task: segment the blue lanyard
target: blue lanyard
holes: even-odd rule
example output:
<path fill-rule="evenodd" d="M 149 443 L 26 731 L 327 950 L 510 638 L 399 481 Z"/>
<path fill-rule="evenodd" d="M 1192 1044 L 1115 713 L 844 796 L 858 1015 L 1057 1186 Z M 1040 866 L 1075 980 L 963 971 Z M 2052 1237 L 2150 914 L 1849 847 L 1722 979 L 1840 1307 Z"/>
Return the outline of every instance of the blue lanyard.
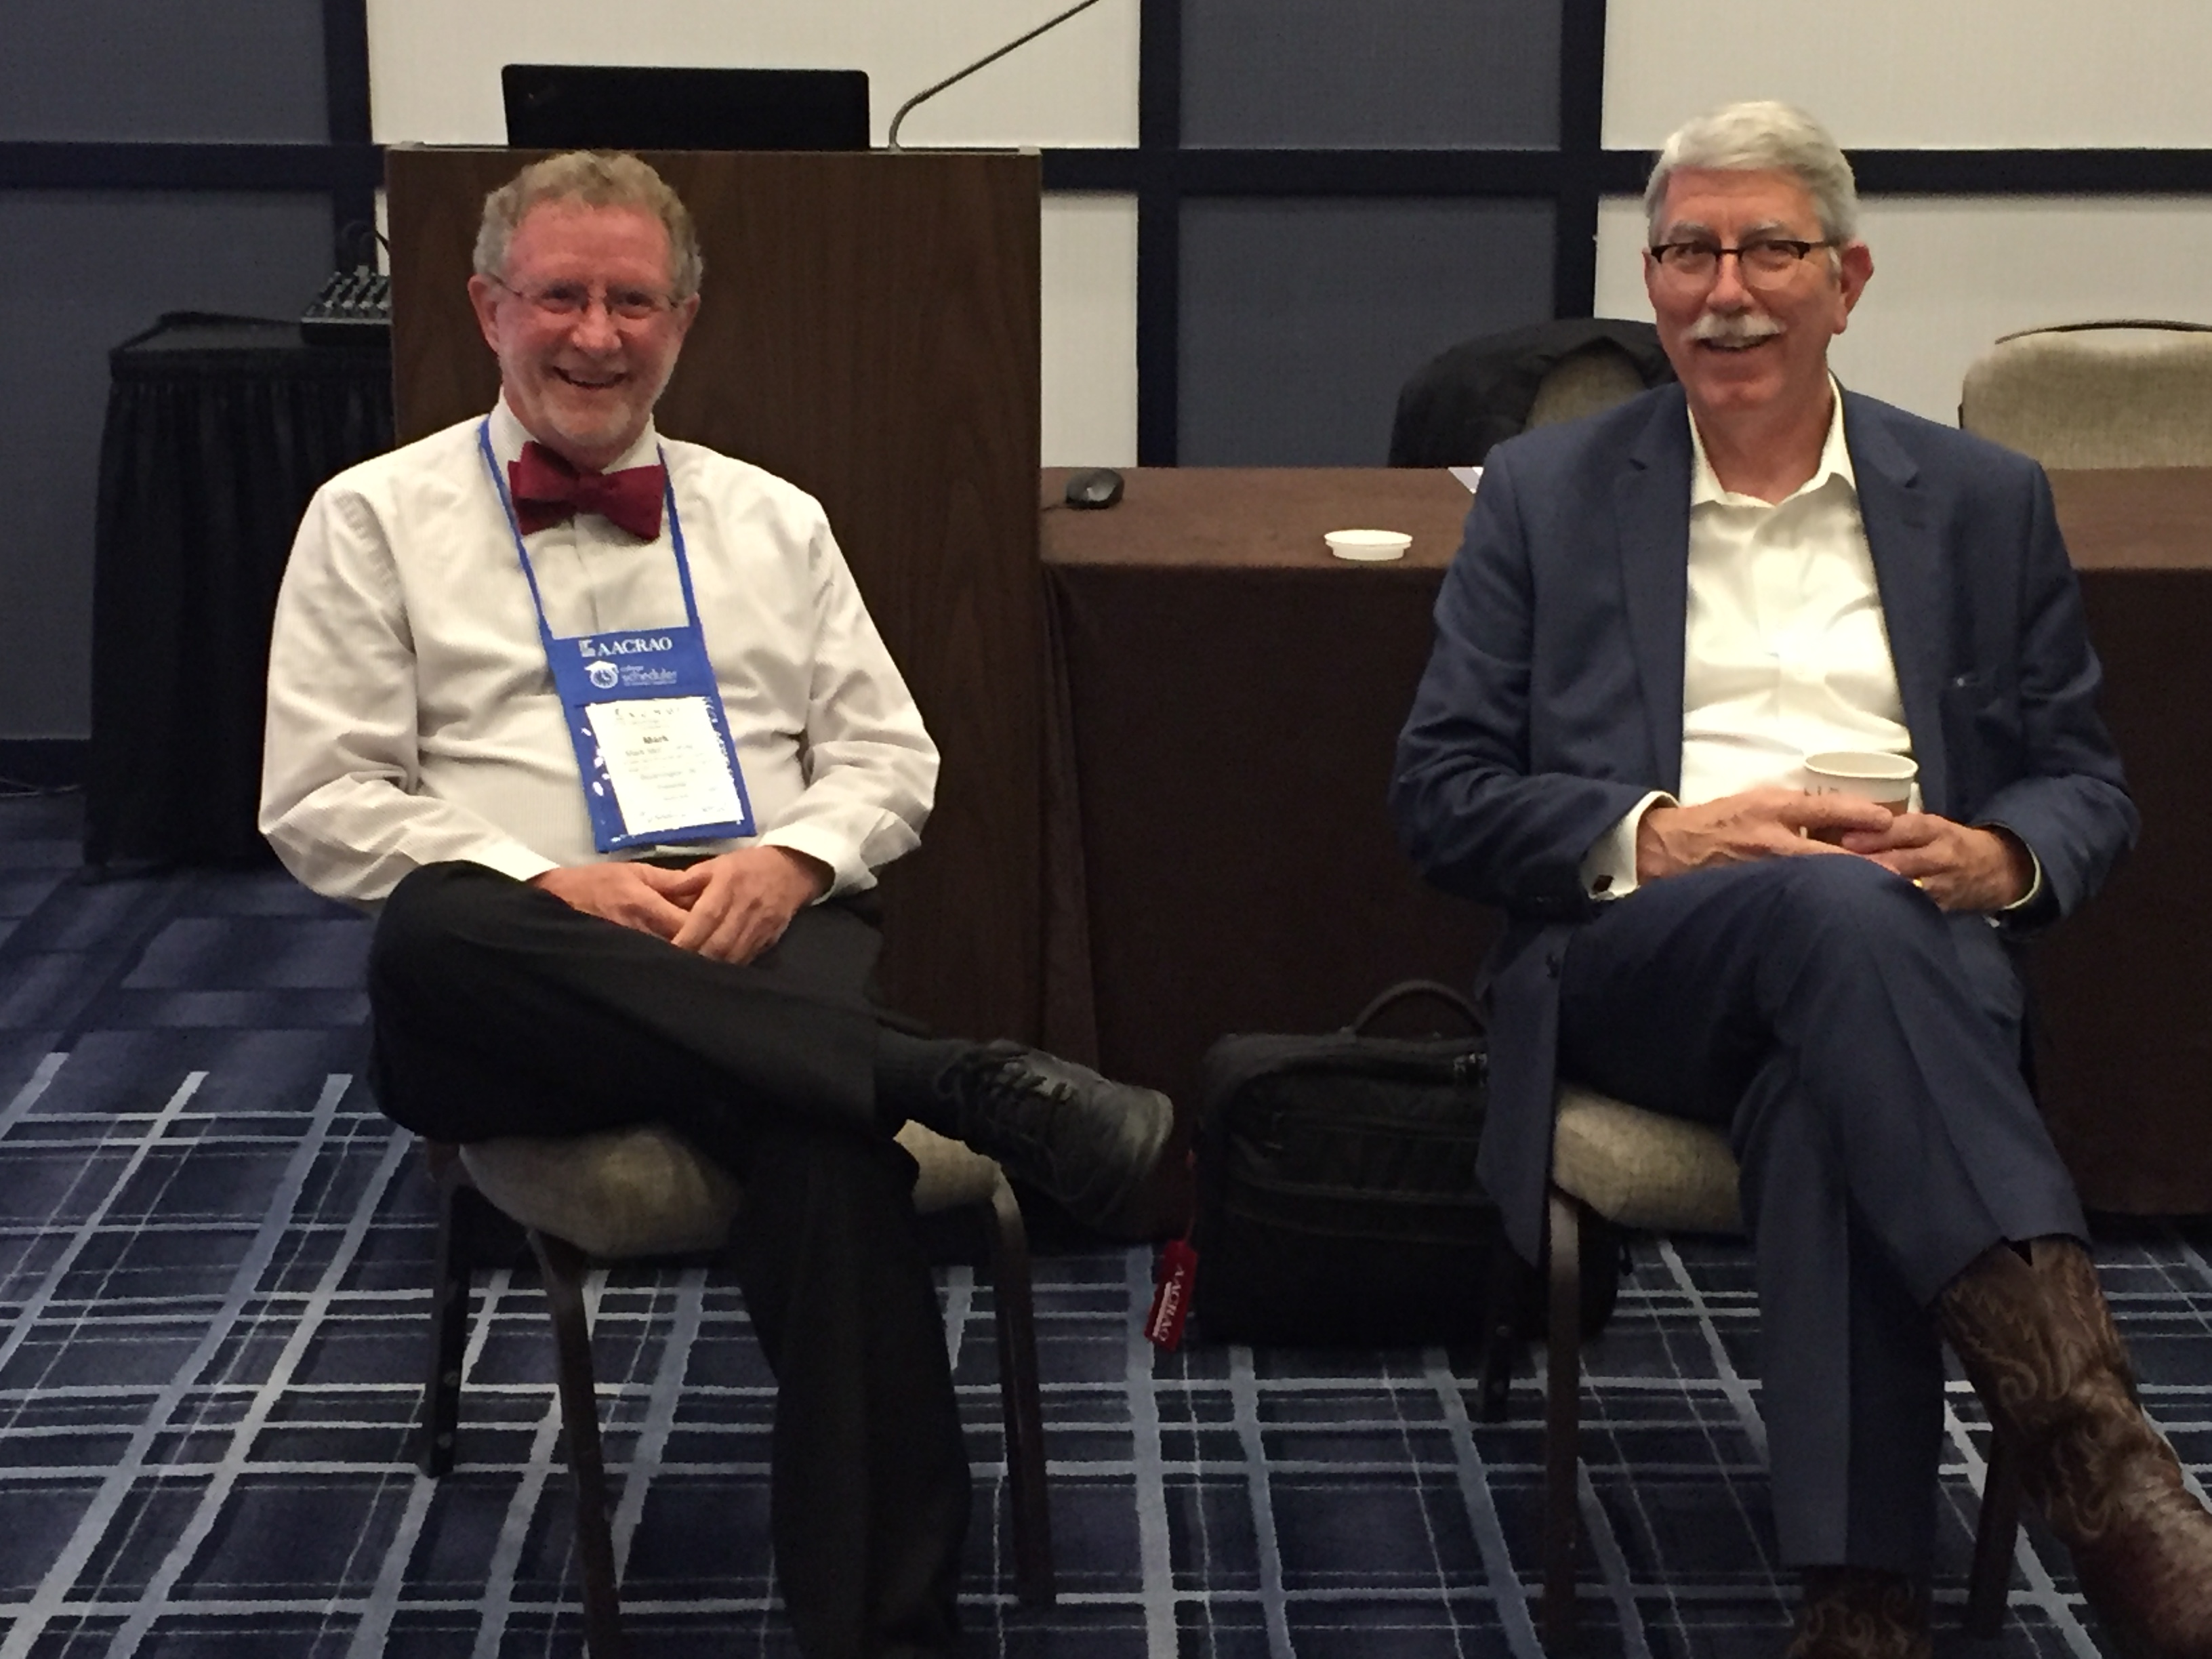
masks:
<path fill-rule="evenodd" d="M 489 418 L 487 415 L 479 423 L 478 446 L 490 476 L 532 597 L 541 636 L 550 662 L 555 653 L 555 642 L 506 479 L 501 474 L 489 437 Z M 671 476 L 667 468 L 665 447 L 655 446 L 664 474 L 664 506 L 689 624 L 703 639 Z"/>

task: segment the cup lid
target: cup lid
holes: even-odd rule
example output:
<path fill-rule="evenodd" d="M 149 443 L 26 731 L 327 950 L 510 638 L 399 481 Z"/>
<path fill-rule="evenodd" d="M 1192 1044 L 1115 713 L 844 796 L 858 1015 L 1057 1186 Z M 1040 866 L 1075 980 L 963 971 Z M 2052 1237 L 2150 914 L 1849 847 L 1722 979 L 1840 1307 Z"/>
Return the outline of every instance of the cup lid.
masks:
<path fill-rule="evenodd" d="M 1364 562 L 1382 562 L 1401 558 L 1410 546 L 1412 537 L 1405 532 L 1376 529 L 1346 529 L 1328 532 L 1323 538 L 1332 552 L 1340 558 Z"/>

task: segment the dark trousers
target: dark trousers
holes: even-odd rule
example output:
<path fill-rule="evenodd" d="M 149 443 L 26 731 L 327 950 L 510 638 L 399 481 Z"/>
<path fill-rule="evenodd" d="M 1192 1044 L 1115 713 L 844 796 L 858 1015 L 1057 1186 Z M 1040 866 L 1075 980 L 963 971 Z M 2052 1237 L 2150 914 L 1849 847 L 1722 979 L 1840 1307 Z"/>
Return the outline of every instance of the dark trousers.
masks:
<path fill-rule="evenodd" d="M 1646 1108 L 1725 1127 L 1741 1164 L 1742 1209 L 1754 1248 L 1761 1329 L 1762 1398 L 1780 1549 L 1790 1565 L 1850 1564 L 1924 1575 L 1932 1558 L 1944 1370 L 1929 1305 L 1957 1273 L 1996 1243 L 2057 1234 L 2087 1237 L 2082 1212 L 2021 1073 L 2021 987 L 2003 946 L 1983 918 L 1947 915 L 1908 883 L 1859 858 L 1812 855 L 1693 872 L 1644 887 L 1577 933 L 1562 968 L 1559 1060 L 1562 1073 Z"/>
<path fill-rule="evenodd" d="M 668 1122 L 736 1171 L 745 1192 L 731 1249 L 748 1309 L 779 1385 L 771 1455 L 772 1528 L 780 1585 L 803 1652 L 811 1659 L 944 1651 L 954 1643 L 959 1558 L 969 1509 L 968 1470 L 936 1297 L 911 1210 L 914 1166 L 874 1110 L 875 1015 L 864 994 L 881 940 L 867 921 L 834 905 L 804 911 L 775 950 L 748 967 L 719 963 L 573 909 L 555 897 L 477 866 L 452 863 L 418 869 L 392 893 L 379 919 L 368 974 L 375 1042 L 372 1079 L 385 1111 L 404 1126 L 442 1140 L 581 1133 L 652 1120 Z"/>

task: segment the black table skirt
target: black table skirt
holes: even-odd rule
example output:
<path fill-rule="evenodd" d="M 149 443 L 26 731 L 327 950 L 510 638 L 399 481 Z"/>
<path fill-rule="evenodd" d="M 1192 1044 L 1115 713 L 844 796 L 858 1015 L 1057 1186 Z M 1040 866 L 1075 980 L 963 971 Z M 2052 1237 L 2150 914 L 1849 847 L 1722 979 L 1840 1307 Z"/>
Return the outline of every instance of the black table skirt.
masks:
<path fill-rule="evenodd" d="M 88 862 L 265 860 L 269 852 L 256 829 L 269 633 L 276 592 L 299 518 L 317 486 L 346 466 L 392 447 L 393 429 L 389 349 L 306 346 L 295 324 L 175 313 L 114 350 L 100 466 L 94 591 L 92 737 L 88 769 L 84 851 Z"/>

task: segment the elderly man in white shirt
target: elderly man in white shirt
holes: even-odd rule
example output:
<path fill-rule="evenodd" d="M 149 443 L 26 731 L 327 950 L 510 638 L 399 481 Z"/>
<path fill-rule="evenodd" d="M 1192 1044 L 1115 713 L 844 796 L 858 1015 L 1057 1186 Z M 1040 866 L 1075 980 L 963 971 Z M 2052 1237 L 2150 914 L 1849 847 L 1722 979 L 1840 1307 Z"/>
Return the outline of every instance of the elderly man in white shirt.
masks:
<path fill-rule="evenodd" d="M 398 1121 L 441 1140 L 580 1133 L 647 1120 L 667 1121 L 744 1180 L 747 1200 L 732 1250 L 750 1311 L 779 1382 L 770 1509 L 781 1593 L 808 1659 L 949 1651 L 969 1495 L 961 1431 L 933 1290 L 909 1203 L 915 1166 L 892 1138 L 909 1117 L 985 1150 L 1103 1229 L 1126 1229 L 1151 1201 L 1173 1119 L 1166 1099 L 1018 1046 L 908 1036 L 866 996 L 879 939 L 864 904 L 878 869 L 915 847 L 933 796 L 939 757 L 813 499 L 754 466 L 658 434 L 651 416 L 699 304 L 701 263 L 689 216 L 667 185 L 635 157 L 574 154 L 534 164 L 487 199 L 470 295 L 502 374 L 495 410 L 335 477 L 310 504 L 286 572 L 272 638 L 261 827 L 289 867 L 315 890 L 379 910 L 369 974 L 378 1099 Z"/>
<path fill-rule="evenodd" d="M 1431 879 L 1508 913 L 1486 972 L 1492 1007 L 1492 1097 L 1480 1167 L 1523 1255 L 1540 1251 L 1556 1076 L 1726 1130 L 1738 1155 L 1761 1311 L 1761 1376 L 1779 1548 L 1805 1584 L 1794 1656 L 1924 1656 L 1946 1338 L 2023 1462 L 2028 1493 L 2074 1554 L 2086 1594 L 2129 1653 L 2212 1654 L 2212 1518 L 2188 1492 L 2172 1451 L 2145 1419 L 2086 1250 L 2081 1209 L 2021 1074 L 2025 996 L 2009 946 L 2085 901 L 2134 839 L 2137 820 L 2094 702 L 2100 675 L 2041 471 L 2025 459 L 1838 387 L 1826 357 L 1872 275 L 1848 162 L 1818 124 L 1786 105 L 1748 103 L 1694 119 L 1670 138 L 1649 185 L 1645 283 L 1679 385 L 1495 449 L 1436 611 L 1437 645 L 1401 740 L 1392 802 L 1403 839 Z M 1840 748 L 1915 763 L 1919 793 L 1900 807 L 1804 790 L 1806 757 Z"/>

